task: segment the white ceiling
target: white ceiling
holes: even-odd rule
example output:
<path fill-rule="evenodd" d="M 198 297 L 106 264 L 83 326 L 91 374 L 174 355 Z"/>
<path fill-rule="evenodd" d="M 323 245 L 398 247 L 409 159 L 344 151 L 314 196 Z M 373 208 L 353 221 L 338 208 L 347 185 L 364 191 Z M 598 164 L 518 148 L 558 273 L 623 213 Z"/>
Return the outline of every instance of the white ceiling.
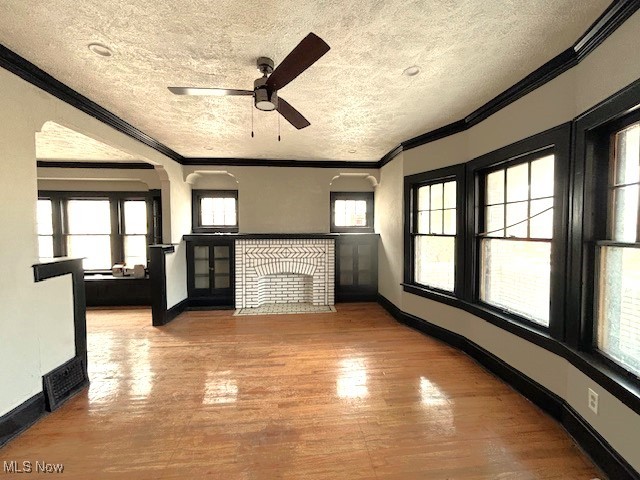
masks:
<path fill-rule="evenodd" d="M 351 0 L 245 0 L 160 2 L 156 0 L 51 0 L 44 2 L 5 0 L 0 3 L 0 42 L 63 82 L 186 157 L 232 157 L 298 159 L 377 160 L 401 141 L 462 118 L 573 44 L 608 5 L 611 0 Z M 311 126 L 299 132 L 282 120 L 282 142 L 277 142 L 277 114 L 254 110 L 256 138 L 251 138 L 251 97 L 175 97 L 165 88 L 170 85 L 251 89 L 253 80 L 259 76 L 254 64 L 257 56 L 269 56 L 279 63 L 311 30 L 331 45 L 331 51 L 279 93 L 310 120 Z M 86 48 L 90 42 L 103 42 L 113 50 L 113 57 L 101 58 Z M 402 76 L 403 69 L 416 63 L 423 71 L 416 77 Z"/>
<path fill-rule="evenodd" d="M 144 162 L 143 158 L 134 156 L 117 149 L 53 122 L 46 122 L 40 132 L 36 133 L 36 159 L 41 160 L 74 162 L 81 161 L 133 162 Z"/>

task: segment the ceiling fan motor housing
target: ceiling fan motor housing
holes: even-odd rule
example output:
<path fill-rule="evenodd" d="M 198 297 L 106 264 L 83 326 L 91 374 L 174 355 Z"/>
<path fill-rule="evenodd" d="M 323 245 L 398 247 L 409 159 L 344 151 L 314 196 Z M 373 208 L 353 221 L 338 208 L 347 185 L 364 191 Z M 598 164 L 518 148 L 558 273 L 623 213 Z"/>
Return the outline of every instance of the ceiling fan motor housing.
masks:
<path fill-rule="evenodd" d="M 259 110 L 268 111 L 276 110 L 278 106 L 277 91 L 269 91 L 266 85 L 267 76 L 256 79 L 254 82 L 254 93 L 255 105 Z"/>

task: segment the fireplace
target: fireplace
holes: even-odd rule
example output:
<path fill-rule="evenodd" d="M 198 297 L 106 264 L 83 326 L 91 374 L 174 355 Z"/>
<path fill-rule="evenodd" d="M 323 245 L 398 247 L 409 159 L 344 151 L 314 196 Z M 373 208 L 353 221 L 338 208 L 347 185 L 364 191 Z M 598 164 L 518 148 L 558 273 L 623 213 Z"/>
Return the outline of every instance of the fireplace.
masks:
<path fill-rule="evenodd" d="M 236 298 L 236 308 L 256 308 L 266 304 L 291 303 L 307 303 L 315 305 L 334 305 L 334 271 L 335 239 L 292 238 L 270 239 L 237 239 L 235 247 Z"/>

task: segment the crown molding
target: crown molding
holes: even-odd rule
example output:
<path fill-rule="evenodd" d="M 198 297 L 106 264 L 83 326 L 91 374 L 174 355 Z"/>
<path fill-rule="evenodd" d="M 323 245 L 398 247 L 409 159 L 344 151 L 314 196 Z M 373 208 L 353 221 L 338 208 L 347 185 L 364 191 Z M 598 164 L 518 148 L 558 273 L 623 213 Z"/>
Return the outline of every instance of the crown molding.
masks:
<path fill-rule="evenodd" d="M 53 77 L 32 63 L 0 44 L 0 66 L 26 81 L 102 122 L 150 147 L 164 155 L 176 161 L 180 160 L 182 156 L 125 121 L 114 114 Z"/>
<path fill-rule="evenodd" d="M 469 129 L 505 107 L 552 80 L 579 63 L 590 53 L 601 44 L 619 27 L 640 8 L 640 0 L 615 0 L 604 12 L 571 47 L 562 52 L 515 84 L 492 99 L 462 119 L 447 125 L 404 141 L 384 155 L 379 162 L 380 167 L 386 165 L 402 151 L 411 149 Z"/>
<path fill-rule="evenodd" d="M 53 77 L 29 61 L 0 44 L 0 66 L 30 83 L 130 137 L 135 139 L 183 165 L 303 167 L 310 168 L 380 168 L 388 163 L 401 152 L 459 133 L 470 128 L 534 90 L 545 84 L 579 63 L 640 8 L 640 0 L 615 0 L 606 10 L 572 46 L 552 59 L 520 81 L 462 119 L 404 141 L 392 149 L 377 161 L 353 161 L 289 160 L 226 158 L 203 158 L 185 157 L 123 120 L 114 114 Z"/>
<path fill-rule="evenodd" d="M 379 168 L 379 161 L 352 161 L 330 160 L 297 160 L 275 159 L 243 158 L 202 158 L 184 157 L 181 163 L 186 166 L 251 166 L 280 167 L 326 168 L 345 168 L 368 169 L 375 169 Z"/>
<path fill-rule="evenodd" d="M 59 161 L 37 160 L 37 168 L 76 168 L 99 169 L 137 169 L 135 170 L 144 169 L 154 170 L 154 165 L 144 162 L 116 162 L 102 161 L 98 162 L 80 161 Z"/>

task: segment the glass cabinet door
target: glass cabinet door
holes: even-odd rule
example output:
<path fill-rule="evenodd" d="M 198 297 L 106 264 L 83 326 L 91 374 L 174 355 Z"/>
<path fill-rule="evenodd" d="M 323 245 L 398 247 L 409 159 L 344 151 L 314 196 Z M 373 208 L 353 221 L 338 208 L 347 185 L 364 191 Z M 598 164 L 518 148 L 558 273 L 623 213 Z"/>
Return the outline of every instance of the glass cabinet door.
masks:
<path fill-rule="evenodd" d="M 195 289 L 210 289 L 210 278 L 209 253 L 210 247 L 206 246 L 194 246 L 194 285 Z"/>
<path fill-rule="evenodd" d="M 188 284 L 189 298 L 195 300 L 193 304 L 197 306 L 234 306 L 234 241 L 230 239 L 218 239 L 188 245 L 187 256 Z"/>

